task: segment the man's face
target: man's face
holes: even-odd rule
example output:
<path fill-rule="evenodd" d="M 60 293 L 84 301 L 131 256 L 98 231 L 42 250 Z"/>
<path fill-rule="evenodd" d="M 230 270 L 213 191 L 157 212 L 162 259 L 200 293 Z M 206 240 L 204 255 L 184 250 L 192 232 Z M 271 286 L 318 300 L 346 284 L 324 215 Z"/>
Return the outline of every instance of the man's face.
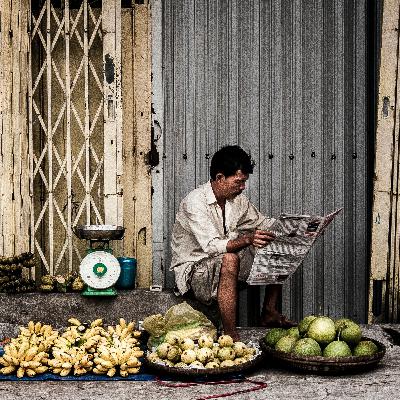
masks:
<path fill-rule="evenodd" d="M 233 176 L 225 177 L 222 173 L 217 174 L 217 181 L 219 182 L 221 191 L 226 199 L 232 199 L 242 193 L 245 188 L 246 181 L 248 180 L 249 176 L 248 174 L 244 174 L 240 169 Z"/>

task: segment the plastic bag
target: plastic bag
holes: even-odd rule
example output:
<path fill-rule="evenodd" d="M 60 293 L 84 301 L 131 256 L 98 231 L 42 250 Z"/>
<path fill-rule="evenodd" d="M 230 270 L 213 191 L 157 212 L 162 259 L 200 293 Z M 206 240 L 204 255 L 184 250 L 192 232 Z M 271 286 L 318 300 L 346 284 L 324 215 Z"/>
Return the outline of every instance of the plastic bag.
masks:
<path fill-rule="evenodd" d="M 160 344 L 170 335 L 176 335 L 181 338 L 188 337 L 193 340 L 197 340 L 202 335 L 206 334 L 210 336 L 215 340 L 217 336 L 217 330 L 211 321 L 202 313 L 194 309 L 186 302 L 181 303 L 171 307 L 163 317 L 161 314 L 152 315 L 144 319 L 142 326 L 150 335 L 148 342 L 148 347 L 151 348 Z"/>

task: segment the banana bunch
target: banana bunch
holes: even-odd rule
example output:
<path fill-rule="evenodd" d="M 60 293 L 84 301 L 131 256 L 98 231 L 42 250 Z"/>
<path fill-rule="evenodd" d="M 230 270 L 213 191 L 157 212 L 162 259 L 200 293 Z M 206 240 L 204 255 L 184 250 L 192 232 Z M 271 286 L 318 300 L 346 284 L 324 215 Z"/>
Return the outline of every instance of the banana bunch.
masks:
<path fill-rule="evenodd" d="M 55 340 L 52 352 L 54 358 L 49 361 L 49 365 L 52 369 L 52 372 L 64 376 L 69 375 L 72 371 L 74 375 L 81 375 L 91 371 L 93 364 L 93 354 L 96 350 L 99 343 L 105 341 L 109 336 L 108 332 L 102 327 L 103 322 L 101 318 L 92 322 L 88 328 L 75 318 L 71 318 L 67 321 L 71 324 L 61 336 Z"/>
<path fill-rule="evenodd" d="M 49 360 L 48 364 L 51 368 L 52 372 L 61 376 L 65 376 L 69 375 L 72 370 L 74 375 L 82 375 L 92 370 L 93 362 L 93 355 L 88 353 L 81 347 L 74 346 L 72 347 L 65 347 L 63 350 L 59 348 L 53 348 L 53 357 L 55 358 Z"/>
<path fill-rule="evenodd" d="M 110 336 L 106 341 L 99 345 L 95 354 L 93 372 L 97 374 L 106 374 L 110 377 L 114 376 L 118 370 L 121 377 L 126 377 L 130 374 L 135 374 L 139 372 L 141 364 L 138 358 L 143 356 L 143 351 L 140 350 L 139 343 L 140 332 L 134 329 L 134 321 L 127 324 L 125 320 L 121 318 L 116 326 L 108 326 L 108 332 Z"/>
<path fill-rule="evenodd" d="M 48 370 L 49 355 L 48 352 L 51 347 L 58 336 L 58 332 L 53 330 L 50 325 L 43 325 L 39 322 L 35 323 L 31 320 L 26 327 L 20 327 L 20 333 L 17 338 L 12 339 L 10 343 L 4 347 L 4 354 L 0 359 L 0 364 L 4 366 L 0 371 L 3 374 L 10 374 L 16 371 L 17 378 L 22 378 L 25 374 L 30 377 L 43 373 Z"/>

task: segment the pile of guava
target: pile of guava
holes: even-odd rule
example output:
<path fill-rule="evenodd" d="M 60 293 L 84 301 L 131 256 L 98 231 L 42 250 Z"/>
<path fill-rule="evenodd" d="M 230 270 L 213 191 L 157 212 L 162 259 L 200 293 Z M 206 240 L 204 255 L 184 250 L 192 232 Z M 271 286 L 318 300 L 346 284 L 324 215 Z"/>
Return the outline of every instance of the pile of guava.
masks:
<path fill-rule="evenodd" d="M 297 326 L 289 329 L 279 328 L 273 328 L 267 331 L 264 337 L 264 341 L 266 345 L 280 352 L 293 354 L 301 357 L 314 356 L 322 356 L 328 358 L 338 358 L 356 356 L 371 356 L 378 352 L 378 347 L 372 340 L 362 340 L 362 332 L 360 326 L 352 320 L 347 318 L 340 318 L 335 321 L 329 317 L 325 316 L 317 316 L 311 315 L 303 318 Z"/>
<path fill-rule="evenodd" d="M 167 335 L 165 341 L 152 351 L 147 354 L 147 359 L 151 362 L 171 367 L 182 368 L 206 368 L 208 369 L 230 367 L 248 362 L 256 357 L 257 348 L 239 341 L 234 341 L 230 335 L 220 335 L 216 343 L 211 336 L 205 335 L 200 336 L 198 340 L 194 341 L 190 338 L 181 338 L 175 335 Z"/>

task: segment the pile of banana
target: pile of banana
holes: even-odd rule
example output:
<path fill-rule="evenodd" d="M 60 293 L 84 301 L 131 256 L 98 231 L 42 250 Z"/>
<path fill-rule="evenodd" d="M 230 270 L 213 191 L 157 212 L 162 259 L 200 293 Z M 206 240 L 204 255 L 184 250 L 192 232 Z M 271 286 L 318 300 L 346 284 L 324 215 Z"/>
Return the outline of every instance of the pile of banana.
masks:
<path fill-rule="evenodd" d="M 139 343 L 140 331 L 134 330 L 134 322 L 127 324 L 124 319 L 120 319 L 119 323 L 115 326 L 108 326 L 108 332 L 109 336 L 107 340 L 98 346 L 98 351 L 94 359 L 95 367 L 92 371 L 97 374 L 106 374 L 110 377 L 114 376 L 118 371 L 122 377 L 126 377 L 130 374 L 135 374 L 139 372 L 141 362 L 137 359 L 143 356 L 144 352 L 140 350 Z"/>
<path fill-rule="evenodd" d="M 52 348 L 52 352 L 53 358 L 49 360 L 48 364 L 52 368 L 52 372 L 61 376 L 68 376 L 72 371 L 74 375 L 82 375 L 91 371 L 93 364 L 92 360 L 98 344 L 106 332 L 102 326 L 102 320 L 98 319 L 92 322 L 89 327 L 84 325 L 77 319 L 73 318 L 68 320 L 69 325 L 64 333 L 56 339 Z"/>
<path fill-rule="evenodd" d="M 16 371 L 17 378 L 21 378 L 25 375 L 32 377 L 48 370 L 49 351 L 55 340 L 58 336 L 58 331 L 54 331 L 50 325 L 43 325 L 39 322 L 35 323 L 31 320 L 27 327 L 20 327 L 20 333 L 17 338 L 13 338 L 9 344 L 4 347 L 4 354 L 0 359 L 0 365 L 4 366 L 0 371 L 3 374 L 10 374 Z"/>
<path fill-rule="evenodd" d="M 141 332 L 134 329 L 135 322 L 127 323 L 124 319 L 120 319 L 118 325 L 104 327 L 102 319 L 97 319 L 89 324 L 83 324 L 75 318 L 68 319 L 69 325 L 61 335 L 49 325 L 43 325 L 39 322 L 30 321 L 27 328 L 20 327 L 21 334 L 4 347 L 4 355 L 0 358 L 1 374 L 10 374 L 15 372 L 20 379 L 25 375 L 31 377 L 47 371 L 64 376 L 72 374 L 77 376 L 92 372 L 98 374 L 104 374 L 110 377 L 114 376 L 117 372 L 123 377 L 138 373 L 141 365 L 139 358 L 144 355 L 139 346 Z"/>

